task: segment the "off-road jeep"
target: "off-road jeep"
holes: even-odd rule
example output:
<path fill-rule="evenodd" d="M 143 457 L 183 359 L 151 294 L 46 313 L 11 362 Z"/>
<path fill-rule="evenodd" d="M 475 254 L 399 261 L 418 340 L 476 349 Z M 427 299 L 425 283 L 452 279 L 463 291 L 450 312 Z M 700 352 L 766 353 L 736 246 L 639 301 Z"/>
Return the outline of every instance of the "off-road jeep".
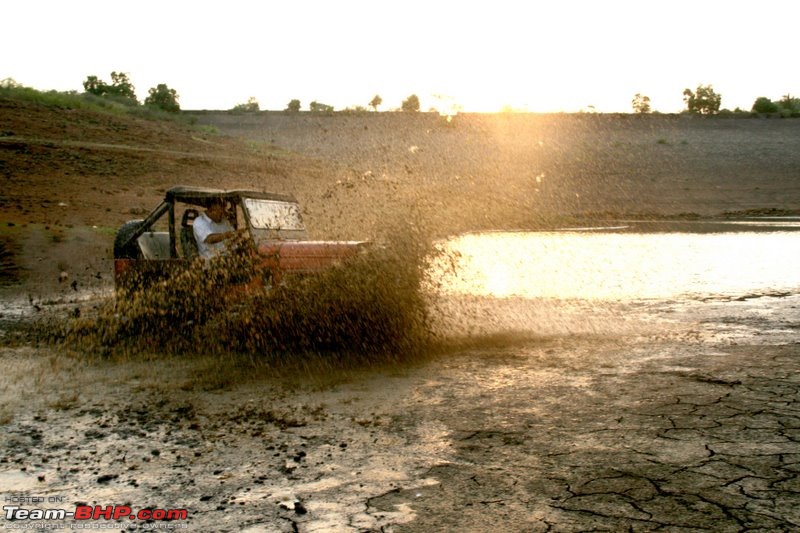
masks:
<path fill-rule="evenodd" d="M 132 283 L 140 283 L 162 278 L 177 269 L 184 267 L 197 257 L 198 251 L 192 228 L 193 221 L 213 199 L 224 200 L 230 223 L 237 229 L 245 229 L 244 235 L 258 255 L 258 264 L 273 284 L 279 283 L 286 273 L 311 272 L 328 268 L 357 253 L 367 245 L 362 241 L 308 241 L 297 201 L 292 196 L 265 192 L 242 190 L 224 190 L 179 186 L 167 190 L 163 201 L 145 219 L 129 221 L 119 228 L 114 243 L 114 266 L 116 287 L 130 287 Z"/>

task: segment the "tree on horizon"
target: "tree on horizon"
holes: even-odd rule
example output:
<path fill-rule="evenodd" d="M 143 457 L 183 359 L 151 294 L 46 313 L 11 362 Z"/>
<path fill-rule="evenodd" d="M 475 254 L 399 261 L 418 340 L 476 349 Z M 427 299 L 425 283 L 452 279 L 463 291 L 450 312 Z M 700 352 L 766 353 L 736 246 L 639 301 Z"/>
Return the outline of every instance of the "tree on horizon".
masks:
<path fill-rule="evenodd" d="M 695 93 L 688 88 L 683 91 L 684 101 L 686 104 L 688 112 L 692 114 L 712 115 L 719 112 L 722 97 L 714 91 L 712 85 L 698 85 Z"/>
<path fill-rule="evenodd" d="M 650 99 L 648 96 L 643 95 L 637 92 L 632 101 L 632 106 L 635 113 L 640 114 L 646 114 L 651 112 Z"/>
<path fill-rule="evenodd" d="M 402 103 L 401 107 L 402 111 L 411 112 L 418 112 L 420 108 L 420 104 L 418 96 L 416 94 L 412 94 L 406 99 Z"/>
<path fill-rule="evenodd" d="M 129 78 L 127 73 L 112 71 L 111 76 L 112 83 L 109 84 L 93 75 L 88 76 L 83 83 L 84 89 L 87 93 L 102 97 L 116 97 L 128 103 L 139 104 L 135 94 L 135 89 Z"/>
<path fill-rule="evenodd" d="M 167 85 L 162 83 L 157 85 L 155 88 L 150 88 L 148 97 L 145 99 L 144 104 L 148 106 L 153 106 L 168 112 L 177 112 L 181 110 L 178 102 L 179 97 L 175 89 L 171 89 Z"/>
<path fill-rule="evenodd" d="M 285 111 L 291 113 L 298 113 L 301 109 L 301 103 L 299 99 L 292 99 L 287 105 Z"/>

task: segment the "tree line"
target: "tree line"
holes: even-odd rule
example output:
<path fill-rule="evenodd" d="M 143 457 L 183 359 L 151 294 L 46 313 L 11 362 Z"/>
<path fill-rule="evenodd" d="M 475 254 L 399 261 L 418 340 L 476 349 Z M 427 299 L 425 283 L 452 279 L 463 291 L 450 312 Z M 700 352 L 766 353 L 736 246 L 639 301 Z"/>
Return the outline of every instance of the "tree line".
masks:
<path fill-rule="evenodd" d="M 255 97 L 250 97 L 246 103 L 237 104 L 230 110 L 234 112 L 256 112 L 260 110 L 259 103 Z M 402 102 L 400 110 L 410 112 L 416 112 L 420 110 L 420 102 L 417 94 L 412 94 Z M 321 113 L 326 114 L 334 112 L 334 107 L 314 100 L 308 104 L 308 110 L 313 113 Z M 288 113 L 297 113 L 301 111 L 302 105 L 300 99 L 292 99 L 287 105 L 284 111 Z M 378 108 L 383 104 L 383 98 L 379 95 L 375 95 L 371 100 L 368 105 L 373 111 L 377 112 Z M 368 107 L 360 106 L 346 109 L 345 111 L 366 112 Z"/>
<path fill-rule="evenodd" d="M 686 106 L 684 111 L 690 114 L 707 115 L 716 115 L 726 110 L 720 110 L 722 100 L 722 96 L 714 90 L 712 86 L 700 84 L 694 91 L 688 88 L 683 90 L 683 99 Z M 757 98 L 752 105 L 750 112 L 760 114 L 778 114 L 783 117 L 800 117 L 800 98 L 785 94 L 777 103 L 766 97 L 762 96 Z M 642 114 L 651 113 L 650 97 L 637 93 L 632 100 L 632 107 L 635 113 Z M 734 112 L 745 112 L 737 108 Z"/>
<path fill-rule="evenodd" d="M 101 97 L 111 98 L 125 104 L 134 106 L 139 105 L 134 86 L 130 80 L 127 73 L 111 71 L 111 84 L 93 75 L 89 75 L 83 83 L 85 92 Z M 180 112 L 179 97 L 175 89 L 170 88 L 163 83 L 149 89 L 148 94 L 144 101 L 144 105 L 157 108 L 169 112 Z"/>
<path fill-rule="evenodd" d="M 83 83 L 84 92 L 103 98 L 108 98 L 130 106 L 138 106 L 139 102 L 135 93 L 135 88 L 127 73 L 112 71 L 110 75 L 110 83 L 90 74 Z M 738 108 L 732 112 L 721 108 L 722 96 L 714 90 L 713 86 L 700 84 L 694 91 L 688 88 L 683 90 L 684 112 L 689 114 L 706 115 L 715 115 L 723 113 L 747 113 Z M 787 94 L 775 102 L 766 96 L 758 96 L 749 111 L 756 114 L 777 115 L 783 117 L 800 117 L 800 99 Z M 150 89 L 142 105 L 170 112 L 180 112 L 179 95 L 164 82 Z M 637 92 L 630 103 L 635 114 L 647 114 L 655 112 L 652 108 L 650 97 Z M 416 94 L 412 94 L 401 102 L 400 110 L 406 112 L 418 112 L 420 108 L 420 100 Z M 230 110 L 234 112 L 259 112 L 260 106 L 255 97 L 251 97 L 244 103 L 238 104 Z M 309 103 L 308 110 L 313 113 L 328 114 L 334 112 L 334 106 L 315 101 Z M 283 110 L 288 113 L 296 113 L 301 111 L 302 105 L 300 99 L 292 99 Z M 383 104 L 383 98 L 377 94 L 368 102 L 368 107 L 375 111 Z M 358 112 L 367 111 L 367 107 L 358 106 L 344 110 Z M 9 79 L 2 83 L 19 85 Z"/>
<path fill-rule="evenodd" d="M 686 87 L 683 92 L 683 98 L 685 106 L 684 112 L 689 114 L 704 115 L 714 115 L 726 112 L 731 113 L 746 113 L 738 108 L 732 112 L 721 109 L 722 96 L 714 90 L 713 86 L 700 84 L 694 91 Z M 773 101 L 766 97 L 758 97 L 751 108 L 750 112 L 758 114 L 778 114 L 783 117 L 800 117 L 800 99 L 787 94 L 777 101 Z M 631 103 L 634 113 L 641 114 L 653 113 L 650 98 L 638 92 L 633 98 Z M 400 111 L 415 112 L 420 110 L 420 102 L 417 94 L 412 94 L 401 103 Z M 313 100 L 309 105 L 309 110 L 313 113 L 330 113 L 334 111 L 334 107 Z M 255 98 L 251 97 L 246 104 L 238 104 L 232 111 L 258 111 L 259 107 Z M 290 113 L 300 112 L 302 107 L 299 99 L 292 99 L 283 111 Z M 375 95 L 368 105 L 374 112 L 384 101 L 380 95 Z M 360 112 L 367 111 L 367 107 L 358 106 L 344 110 Z"/>

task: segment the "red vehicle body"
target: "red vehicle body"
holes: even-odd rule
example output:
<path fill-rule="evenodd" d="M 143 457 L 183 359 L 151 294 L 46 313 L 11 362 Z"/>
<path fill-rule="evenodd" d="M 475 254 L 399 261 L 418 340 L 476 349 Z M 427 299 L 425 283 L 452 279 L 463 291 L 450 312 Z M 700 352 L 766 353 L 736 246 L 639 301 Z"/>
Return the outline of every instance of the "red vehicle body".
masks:
<path fill-rule="evenodd" d="M 197 257 L 197 246 L 192 229 L 193 221 L 212 200 L 224 200 L 229 220 L 235 229 L 246 229 L 246 238 L 251 239 L 253 247 L 259 257 L 258 263 L 269 275 L 273 284 L 280 282 L 285 274 L 314 272 L 329 268 L 356 254 L 366 246 L 365 241 L 324 241 L 308 240 L 300 215 L 300 207 L 293 196 L 258 191 L 240 190 L 222 190 L 180 186 L 167 190 L 163 201 L 146 219 L 129 221 L 118 230 L 114 245 L 114 266 L 116 287 L 129 287 L 131 283 L 163 278 L 167 274 L 185 266 Z"/>

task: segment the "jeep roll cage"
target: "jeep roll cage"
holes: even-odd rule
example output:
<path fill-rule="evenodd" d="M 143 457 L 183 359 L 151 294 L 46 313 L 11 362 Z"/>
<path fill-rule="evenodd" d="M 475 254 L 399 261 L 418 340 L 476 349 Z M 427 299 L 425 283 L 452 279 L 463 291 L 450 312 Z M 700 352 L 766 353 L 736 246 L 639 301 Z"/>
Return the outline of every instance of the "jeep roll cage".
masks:
<path fill-rule="evenodd" d="M 166 190 L 164 201 L 144 219 L 140 222 L 122 240 L 114 245 L 121 250 L 126 250 L 143 234 L 149 230 L 164 214 L 169 213 L 168 219 L 169 227 L 169 249 L 170 257 L 178 258 L 176 234 L 175 206 L 178 202 L 201 207 L 207 207 L 212 200 L 221 200 L 239 206 L 244 198 L 277 201 L 298 204 L 294 196 L 253 190 L 227 190 L 199 187 L 177 186 Z M 249 214 L 245 209 L 244 214 L 248 227 L 250 226 Z"/>

